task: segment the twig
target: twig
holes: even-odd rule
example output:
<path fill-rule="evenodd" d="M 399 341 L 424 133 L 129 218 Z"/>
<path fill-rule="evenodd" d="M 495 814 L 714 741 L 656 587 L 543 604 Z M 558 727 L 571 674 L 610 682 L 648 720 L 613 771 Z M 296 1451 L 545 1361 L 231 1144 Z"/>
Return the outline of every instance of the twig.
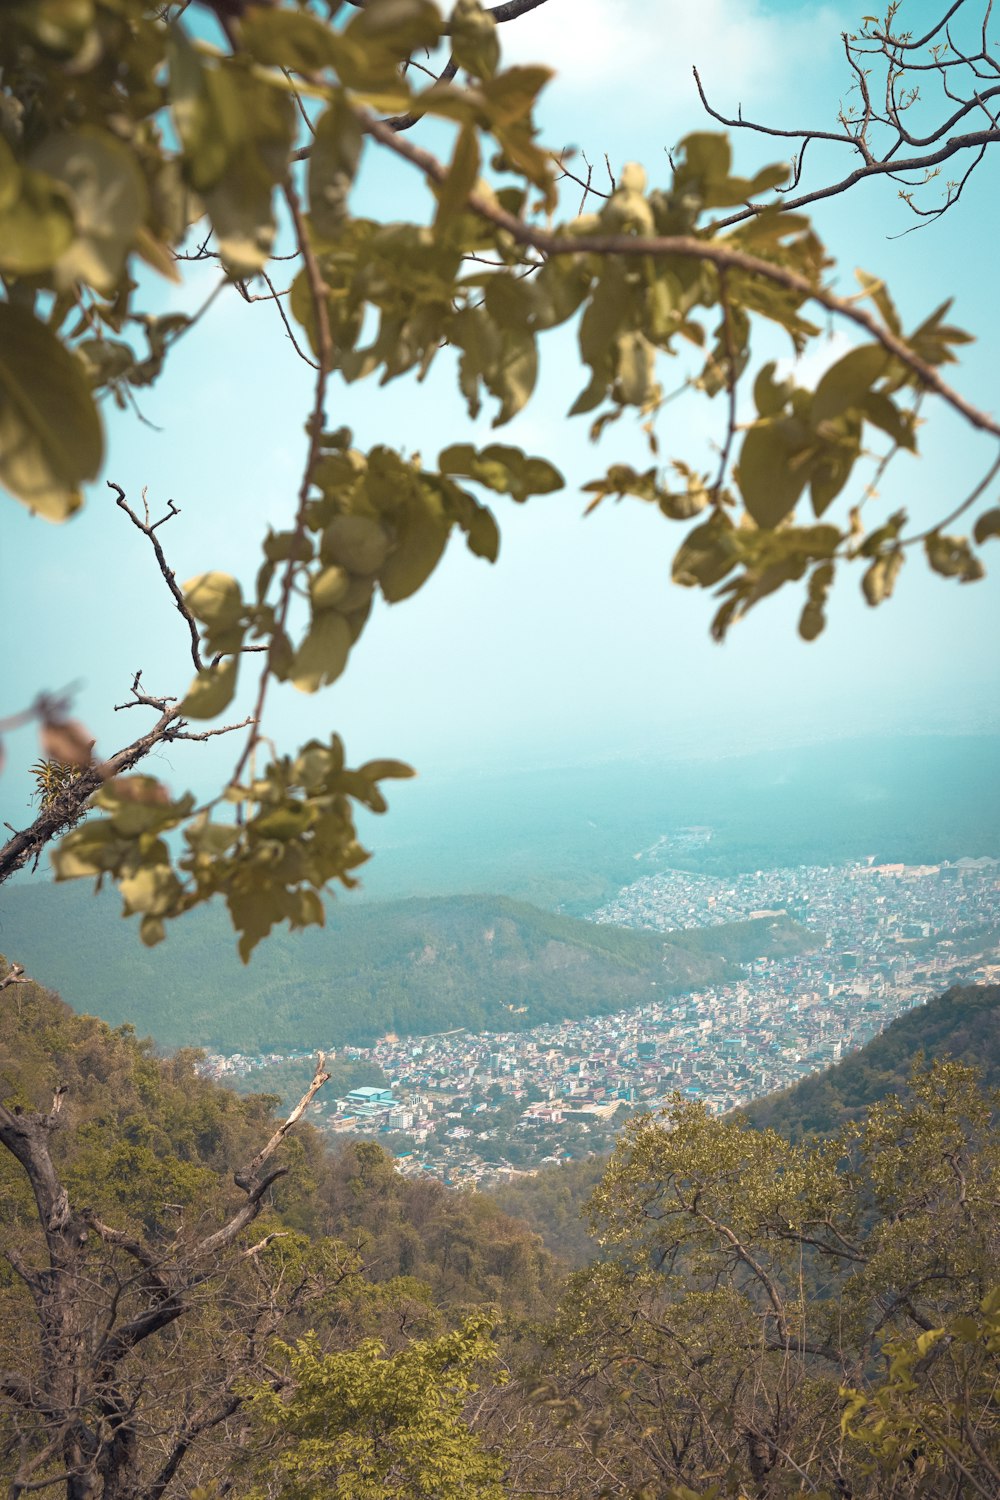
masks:
<path fill-rule="evenodd" d="M 116 503 L 151 543 L 161 573 L 174 599 L 176 607 L 188 625 L 191 639 L 191 656 L 197 672 L 203 670 L 203 663 L 200 652 L 199 635 L 197 623 L 187 606 L 173 571 L 169 566 L 155 533 L 157 528 L 181 512 L 172 500 L 168 500 L 168 512 L 157 522 L 149 524 L 149 511 L 145 487 L 143 493 L 145 521 L 141 520 L 127 502 L 124 491 L 120 485 L 110 480 L 106 483 L 117 495 Z"/>
<path fill-rule="evenodd" d="M 315 321 L 317 362 L 313 404 L 309 422 L 309 444 L 298 495 L 293 534 L 296 541 L 304 534 L 306 513 L 315 468 L 320 456 L 329 370 L 333 360 L 333 345 L 326 295 L 327 290 L 317 258 L 313 250 L 297 191 L 289 179 L 284 191 L 304 265 Z M 259 681 L 256 703 L 251 717 L 253 726 L 232 774 L 232 782 L 237 783 L 258 741 L 271 674 L 271 657 L 268 653 Z M 277 639 L 284 634 L 297 566 L 292 555 L 285 564 L 272 638 Z M 384 126 L 385 134 L 392 140 L 398 139 L 390 127 Z"/>

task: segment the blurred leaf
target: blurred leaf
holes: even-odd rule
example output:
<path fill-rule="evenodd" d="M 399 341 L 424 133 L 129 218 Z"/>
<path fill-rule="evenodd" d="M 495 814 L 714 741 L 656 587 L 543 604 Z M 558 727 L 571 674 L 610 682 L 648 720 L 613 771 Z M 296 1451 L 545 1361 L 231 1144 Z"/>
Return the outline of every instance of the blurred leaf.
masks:
<path fill-rule="evenodd" d="M 372 781 L 378 781 L 384 779 L 410 779 L 416 775 L 414 769 L 405 763 L 390 759 L 377 759 L 365 763 L 358 768 L 358 774 L 363 777 Z"/>
<path fill-rule="evenodd" d="M 864 290 L 871 298 L 887 327 L 898 336 L 902 335 L 901 324 L 894 305 L 883 280 L 857 268 L 855 275 Z"/>
<path fill-rule="evenodd" d="M 331 610 L 323 610 L 313 616 L 309 629 L 294 654 L 289 675 L 291 680 L 300 691 L 311 693 L 339 678 L 346 665 L 351 645 L 351 634 L 346 618 Z"/>
<path fill-rule="evenodd" d="M 73 212 L 75 228 L 73 240 L 55 263 L 57 284 L 67 288 L 81 281 L 107 294 L 113 290 L 121 277 L 127 256 L 148 211 L 148 195 L 144 178 L 132 151 L 109 133 L 92 127 L 84 127 L 70 134 L 49 136 L 32 154 L 29 165 L 66 186 Z"/>
<path fill-rule="evenodd" d="M 224 628 L 236 624 L 242 614 L 243 602 L 239 583 L 229 575 L 218 571 L 211 571 L 197 576 L 183 585 L 184 600 L 196 619 L 214 628 Z"/>
<path fill-rule="evenodd" d="M 317 17 L 307 13 L 253 6 L 241 17 L 240 39 L 243 46 L 260 63 L 305 73 L 312 73 L 336 64 L 343 51 L 336 33 Z"/>
<path fill-rule="evenodd" d="M 530 495 L 550 493 L 563 488 L 565 481 L 557 468 L 545 459 L 528 457 L 518 448 L 494 443 L 478 451 L 470 444 L 455 444 L 443 450 L 437 462 L 442 473 L 466 476 L 496 492 L 510 494 L 516 501 L 525 501 Z"/>
<path fill-rule="evenodd" d="M 995 508 L 985 512 L 977 519 L 973 531 L 973 535 L 977 544 L 981 544 L 991 537 L 1000 537 L 1000 508 Z"/>
<path fill-rule="evenodd" d="M 775 361 L 771 361 L 762 367 L 755 380 L 753 394 L 758 413 L 762 417 L 766 417 L 776 415 L 783 411 L 794 389 L 794 384 L 789 378 L 778 382 L 774 378 L 776 367 Z"/>
<path fill-rule="evenodd" d="M 309 156 L 308 175 L 310 213 L 312 226 L 320 238 L 335 239 L 347 213 L 347 198 L 359 165 L 364 141 L 359 119 L 339 93 L 317 122 Z"/>
<path fill-rule="evenodd" d="M 66 188 L 39 172 L 18 168 L 6 144 L 0 135 L 0 168 L 4 173 L 4 189 L 0 197 L 0 270 L 15 275 L 29 275 L 47 270 L 54 265 L 72 244 L 74 229 L 73 215 Z"/>
<path fill-rule="evenodd" d="M 904 555 L 901 549 L 897 548 L 875 559 L 862 577 L 862 589 L 867 603 L 871 606 L 876 606 L 892 595 L 898 574 L 904 562 Z"/>
<path fill-rule="evenodd" d="M 496 23 L 492 15 L 485 11 L 478 0 L 456 0 L 451 16 L 450 34 L 453 57 L 461 68 L 476 78 L 487 79 L 495 74 L 500 54 Z"/>
<path fill-rule="evenodd" d="M 455 217 L 463 208 L 478 179 L 480 167 L 480 151 L 478 134 L 472 126 L 464 125 L 458 135 L 451 164 L 445 181 L 434 189 L 438 205 L 434 226 L 439 227 Z"/>
<path fill-rule="evenodd" d="M 409 505 L 400 520 L 396 547 L 389 555 L 380 573 L 380 583 L 383 595 L 388 602 L 396 603 L 410 596 L 421 588 L 439 562 L 448 539 L 449 528 L 446 520 L 429 505 L 419 502 Z"/>
<path fill-rule="evenodd" d="M 774 527 L 793 511 L 808 477 L 804 466 L 793 467 L 792 461 L 798 449 L 789 436 L 791 430 L 786 419 L 767 418 L 755 423 L 745 435 L 739 458 L 738 483 L 748 512 L 760 526 Z"/>
<path fill-rule="evenodd" d="M 932 569 L 943 576 L 956 578 L 964 583 L 980 580 L 984 576 L 985 570 L 979 558 L 972 552 L 967 539 L 934 532 L 925 539 L 925 549 L 928 561 Z"/>
<path fill-rule="evenodd" d="M 860 346 L 851 350 L 826 371 L 819 381 L 812 399 L 811 418 L 814 427 L 826 420 L 840 416 L 846 409 L 861 409 L 874 384 L 889 369 L 890 357 L 879 344 Z"/>
<path fill-rule="evenodd" d="M 81 767 L 91 765 L 93 757 L 94 736 L 77 720 L 43 723 L 40 733 L 41 748 L 46 759 L 65 765 Z"/>
<path fill-rule="evenodd" d="M 672 580 L 683 586 L 709 587 L 719 582 L 736 565 L 739 555 L 732 524 L 722 512 L 716 511 L 709 519 L 689 532 L 675 556 L 672 567 Z"/>
<path fill-rule="evenodd" d="M 198 720 L 213 718 L 222 712 L 231 702 L 235 693 L 237 677 L 237 657 L 230 657 L 200 671 L 193 680 L 185 697 L 178 707 L 179 714 L 186 718 Z"/>
<path fill-rule="evenodd" d="M 80 484 L 96 477 L 103 460 L 104 447 L 101 423 L 80 364 L 50 331 L 24 309 L 0 301 L 0 482 L 20 501 L 49 520 L 62 521 L 81 505 Z"/>

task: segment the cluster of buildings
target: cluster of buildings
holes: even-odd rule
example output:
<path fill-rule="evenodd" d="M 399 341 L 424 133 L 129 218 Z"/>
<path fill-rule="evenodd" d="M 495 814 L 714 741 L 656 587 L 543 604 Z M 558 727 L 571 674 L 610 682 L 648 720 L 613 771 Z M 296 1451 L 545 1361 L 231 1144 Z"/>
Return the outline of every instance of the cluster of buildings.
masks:
<path fill-rule="evenodd" d="M 720 878 L 670 870 L 641 878 L 593 916 L 595 921 L 668 930 L 787 912 L 817 936 L 817 947 L 790 958 L 753 960 L 732 982 L 677 997 L 652 993 L 648 1004 L 606 1015 L 499 1034 L 457 1031 L 431 1037 L 387 1038 L 370 1048 L 346 1047 L 339 1055 L 380 1066 L 387 1086 L 355 1089 L 342 1099 L 317 1103 L 317 1122 L 333 1132 L 391 1136 L 401 1171 L 433 1173 L 454 1184 L 473 1184 L 608 1148 L 628 1111 L 659 1109 L 676 1090 L 717 1114 L 783 1087 L 861 1047 L 898 1015 L 955 984 L 1000 980 L 1000 861 L 964 860 L 938 866 L 876 865 L 872 860 L 833 868 L 803 867 Z"/>

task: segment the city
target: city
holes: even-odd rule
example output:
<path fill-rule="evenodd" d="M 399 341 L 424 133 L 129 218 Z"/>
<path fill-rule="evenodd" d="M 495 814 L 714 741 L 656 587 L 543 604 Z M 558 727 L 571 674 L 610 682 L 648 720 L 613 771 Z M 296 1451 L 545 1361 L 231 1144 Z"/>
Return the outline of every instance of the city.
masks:
<path fill-rule="evenodd" d="M 937 865 L 878 865 L 869 860 L 830 868 L 806 866 L 722 878 L 671 870 L 641 877 L 592 915 L 595 922 L 666 930 L 788 914 L 815 936 L 817 946 L 792 958 L 755 960 L 732 983 L 679 996 L 651 994 L 649 1004 L 608 1015 L 504 1033 L 475 1034 L 462 1030 L 426 1037 L 386 1037 L 370 1048 L 337 1048 L 336 1057 L 380 1071 L 380 1080 L 314 1105 L 314 1122 L 337 1136 L 377 1135 L 406 1174 L 432 1173 L 450 1185 L 475 1185 L 610 1149 L 623 1122 L 633 1110 L 656 1111 L 676 1090 L 718 1114 L 782 1088 L 858 1049 L 900 1014 L 957 983 L 994 982 L 1000 975 L 1000 862 L 984 858 Z M 212 1056 L 201 1066 L 212 1076 L 266 1090 L 268 1069 L 288 1061 L 288 1056 Z"/>

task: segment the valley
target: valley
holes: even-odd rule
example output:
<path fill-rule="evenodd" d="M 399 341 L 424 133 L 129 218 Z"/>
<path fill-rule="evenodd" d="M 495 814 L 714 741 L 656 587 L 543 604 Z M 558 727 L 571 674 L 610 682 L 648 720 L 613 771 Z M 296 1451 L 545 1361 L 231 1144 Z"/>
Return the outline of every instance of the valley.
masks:
<path fill-rule="evenodd" d="M 630 1114 L 663 1108 L 676 1091 L 718 1116 L 783 1089 L 857 1051 L 897 1018 L 954 985 L 1000 980 L 1000 864 L 985 857 L 922 866 L 878 865 L 869 860 L 829 868 L 808 866 L 722 878 L 669 870 L 639 879 L 593 915 L 595 931 L 625 935 L 611 922 L 667 930 L 673 942 L 722 941 L 743 959 L 727 977 L 671 994 L 670 984 L 648 976 L 646 1000 L 606 1012 L 488 1031 L 457 1027 L 438 1035 L 386 1036 L 371 1045 L 337 1048 L 338 1060 L 370 1069 L 371 1086 L 317 1101 L 316 1122 L 334 1135 L 374 1135 L 394 1151 L 401 1172 L 434 1176 L 455 1187 L 511 1181 L 524 1172 L 609 1151 Z M 308 1051 L 287 1055 L 210 1054 L 201 1066 L 208 1075 L 241 1088 L 277 1088 L 289 1099 L 303 1088 L 313 1065 Z"/>

